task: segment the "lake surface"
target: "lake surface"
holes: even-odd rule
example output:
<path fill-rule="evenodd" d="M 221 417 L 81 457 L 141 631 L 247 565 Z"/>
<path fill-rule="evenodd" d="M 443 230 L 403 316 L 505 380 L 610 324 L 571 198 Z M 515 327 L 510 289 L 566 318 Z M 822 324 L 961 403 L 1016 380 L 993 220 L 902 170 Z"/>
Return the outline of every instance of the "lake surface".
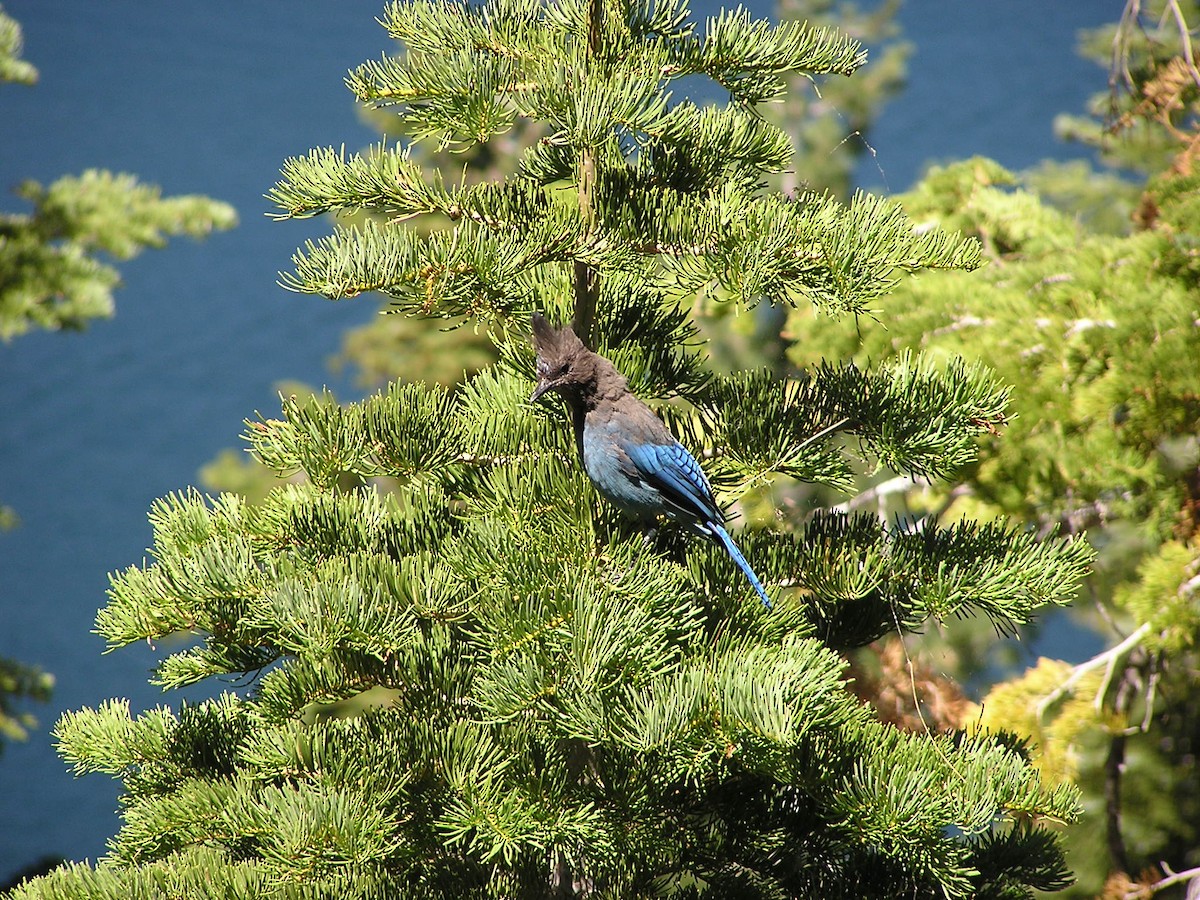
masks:
<path fill-rule="evenodd" d="M 43 726 L 24 744 L 9 744 L 0 758 L 0 879 L 43 855 L 96 859 L 117 827 L 117 784 L 99 775 L 76 780 L 53 751 L 47 730 L 63 711 L 128 696 L 135 711 L 181 699 L 152 689 L 145 680 L 157 656 L 145 646 L 102 656 L 103 644 L 91 631 L 110 573 L 141 562 L 151 538 L 145 514 L 154 498 L 197 482 L 197 469 L 224 447 L 237 446 L 243 418 L 278 410 L 273 385 L 282 378 L 329 385 L 345 397 L 354 391 L 325 368 L 344 331 L 374 315 L 373 302 L 332 303 L 286 293 L 274 283 L 296 246 L 326 231 L 324 223 L 272 223 L 261 195 L 274 184 L 282 159 L 322 144 L 358 148 L 377 138 L 359 122 L 341 78 L 349 68 L 388 49 L 389 41 L 375 21 L 383 0 L 313 0 L 283 4 L 215 2 L 175 4 L 113 0 L 6 0 L 4 7 L 26 30 L 26 57 L 42 71 L 37 87 L 0 86 L 0 186 L 7 188 L 29 177 L 46 183 L 92 166 L 132 172 L 172 193 L 203 193 L 233 203 L 242 219 L 238 228 L 198 244 L 181 238 L 120 267 L 125 285 L 117 294 L 117 317 L 79 334 L 30 334 L 0 347 L 0 501 L 17 508 L 22 527 L 0 537 L 0 655 L 42 665 L 58 678 L 52 703 L 35 710 Z M 1104 0 L 1010 0 L 1004 3 L 914 1 L 901 14 L 906 38 L 916 44 L 905 94 L 888 106 L 869 139 L 874 151 L 858 170 L 863 185 L 893 191 L 906 189 L 927 161 L 987 154 L 1011 168 L 1088 155 L 1054 140 L 1050 124 L 1058 112 L 1080 112 L 1089 95 L 1104 88 L 1105 72 L 1074 55 L 1076 31 L 1118 17 L 1121 4 Z"/>

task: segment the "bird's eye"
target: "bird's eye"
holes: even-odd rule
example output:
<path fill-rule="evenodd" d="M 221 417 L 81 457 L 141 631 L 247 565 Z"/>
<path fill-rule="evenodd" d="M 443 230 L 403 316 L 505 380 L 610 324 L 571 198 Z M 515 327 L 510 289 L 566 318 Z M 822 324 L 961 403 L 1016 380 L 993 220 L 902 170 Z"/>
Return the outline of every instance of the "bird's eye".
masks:
<path fill-rule="evenodd" d="M 559 366 L 555 374 L 557 378 L 565 377 L 568 373 L 570 369 L 570 364 L 565 362 Z"/>

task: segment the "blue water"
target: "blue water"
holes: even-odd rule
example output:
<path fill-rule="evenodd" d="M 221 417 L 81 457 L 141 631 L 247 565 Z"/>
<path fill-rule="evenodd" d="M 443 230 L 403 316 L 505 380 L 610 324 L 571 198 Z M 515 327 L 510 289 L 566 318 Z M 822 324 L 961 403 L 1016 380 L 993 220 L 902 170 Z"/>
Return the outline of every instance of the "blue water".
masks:
<path fill-rule="evenodd" d="M 23 525 L 0 538 L 0 655 L 42 665 L 58 677 L 53 701 L 36 711 L 43 725 L 25 744 L 10 744 L 0 758 L 0 878 L 45 854 L 95 859 L 116 829 L 116 784 L 99 775 L 75 780 L 54 753 L 46 730 L 62 712 L 124 695 L 136 709 L 179 701 L 145 684 L 156 656 L 146 647 L 101 656 L 102 642 L 90 632 L 111 572 L 142 561 L 151 538 L 145 514 L 153 498 L 196 482 L 196 470 L 222 448 L 235 445 L 245 416 L 278 410 L 272 384 L 286 377 L 353 393 L 324 367 L 343 331 L 374 314 L 370 301 L 334 304 L 286 293 L 274 283 L 296 246 L 325 230 L 323 223 L 271 223 L 261 196 L 274 183 L 281 159 L 321 144 L 361 146 L 376 138 L 360 124 L 341 79 L 347 69 L 386 50 L 387 37 L 375 21 L 383 0 L 310 0 L 283 4 L 220 2 L 173 4 L 119 0 L 6 0 L 4 6 L 26 29 L 26 57 L 42 70 L 37 87 L 0 86 L 0 186 L 33 177 L 44 182 L 94 166 L 133 172 L 171 193 L 205 193 L 236 205 L 241 227 L 198 244 L 182 239 L 120 266 L 125 285 L 117 294 L 118 316 L 81 334 L 30 334 L 0 347 L 0 501 L 16 507 Z M 1104 88 L 1104 72 L 1074 56 L 1075 31 L 1118 14 L 1112 0 L 1012 0 L 1000 3 L 920 1 L 902 12 L 906 36 L 917 45 L 907 90 L 881 117 L 858 175 L 865 185 L 896 191 L 908 186 L 928 160 L 987 154 L 1014 168 L 1085 154 L 1053 140 L 1053 115 L 1081 110 L 1088 95 Z"/>

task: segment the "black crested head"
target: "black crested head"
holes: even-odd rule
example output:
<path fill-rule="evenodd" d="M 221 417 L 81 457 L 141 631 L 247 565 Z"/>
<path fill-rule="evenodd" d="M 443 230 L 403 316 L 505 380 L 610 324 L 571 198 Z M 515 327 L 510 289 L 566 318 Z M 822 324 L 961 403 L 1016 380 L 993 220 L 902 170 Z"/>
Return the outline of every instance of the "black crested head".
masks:
<path fill-rule="evenodd" d="M 555 391 L 569 398 L 582 396 L 594 389 L 596 378 L 596 355 L 587 349 L 569 325 L 554 327 L 541 313 L 534 313 L 532 319 L 533 342 L 537 356 L 536 366 L 537 386 L 531 398 L 533 402 L 548 391 Z"/>
<path fill-rule="evenodd" d="M 616 400 L 628 392 L 626 380 L 607 359 L 589 350 L 575 333 L 570 325 L 554 326 L 539 313 L 535 313 L 532 318 L 533 341 L 537 356 L 536 369 L 537 383 L 531 402 L 550 391 L 559 393 L 578 409 L 593 408 L 598 402 Z"/>

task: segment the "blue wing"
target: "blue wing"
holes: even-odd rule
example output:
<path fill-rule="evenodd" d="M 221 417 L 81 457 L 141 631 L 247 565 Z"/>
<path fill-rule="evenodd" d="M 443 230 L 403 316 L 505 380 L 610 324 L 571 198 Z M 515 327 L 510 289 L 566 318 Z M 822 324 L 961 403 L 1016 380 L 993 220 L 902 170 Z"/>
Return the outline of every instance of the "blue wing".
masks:
<path fill-rule="evenodd" d="M 722 524 L 723 517 L 714 499 L 708 482 L 696 459 L 678 442 L 670 445 L 654 444 L 627 444 L 623 449 L 642 479 L 662 493 L 665 501 L 679 517 L 706 525 L 710 523 Z"/>
<path fill-rule="evenodd" d="M 679 443 L 669 445 L 655 444 L 625 445 L 624 451 L 642 479 L 660 493 L 668 509 L 679 518 L 695 523 L 697 530 L 715 539 L 724 549 L 747 578 L 767 608 L 771 609 L 771 602 L 759 579 L 722 525 L 724 518 L 712 494 L 711 487 L 694 457 Z"/>

